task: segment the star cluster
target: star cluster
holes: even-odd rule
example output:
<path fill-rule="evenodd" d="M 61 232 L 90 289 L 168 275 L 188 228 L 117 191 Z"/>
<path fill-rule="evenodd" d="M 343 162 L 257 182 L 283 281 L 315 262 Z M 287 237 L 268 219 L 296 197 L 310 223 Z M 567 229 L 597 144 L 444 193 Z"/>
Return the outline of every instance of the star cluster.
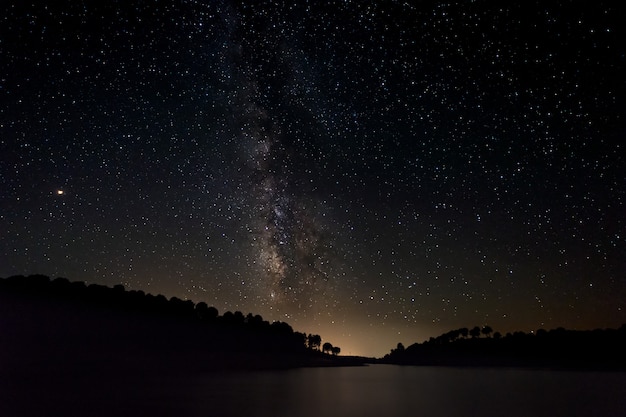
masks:
<path fill-rule="evenodd" d="M 556 327 L 585 328 L 616 326 L 626 321 L 626 248 L 624 118 L 626 108 L 624 10 L 617 2 L 564 0 L 506 3 L 487 0 L 441 2 L 363 1 L 296 2 L 231 0 L 213 1 L 176 0 L 89 2 L 4 2 L 0 8 L 0 216 L 0 276 L 38 273 L 136 289 L 207 302 L 220 309 L 259 313 L 266 319 L 287 321 L 297 330 L 320 334 L 348 354 L 383 355 L 398 342 L 411 343 L 453 328 L 487 324 L 502 332 Z"/>

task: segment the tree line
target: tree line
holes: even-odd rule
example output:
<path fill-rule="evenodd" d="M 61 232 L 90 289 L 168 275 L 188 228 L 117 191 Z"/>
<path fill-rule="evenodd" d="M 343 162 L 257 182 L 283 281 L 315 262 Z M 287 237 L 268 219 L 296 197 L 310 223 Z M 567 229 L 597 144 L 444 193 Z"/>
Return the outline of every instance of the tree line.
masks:
<path fill-rule="evenodd" d="M 386 363 L 412 365 L 496 366 L 521 366 L 563 368 L 626 369 L 626 358 L 623 353 L 626 349 L 626 323 L 617 329 L 599 329 L 584 331 L 560 328 L 549 330 L 541 329 L 527 333 L 519 331 L 503 335 L 488 326 L 455 329 L 423 342 L 405 347 L 401 342 L 380 361 Z"/>
<path fill-rule="evenodd" d="M 218 310 L 207 303 L 149 294 L 139 290 L 127 290 L 121 285 L 110 286 L 72 282 L 65 278 L 51 279 L 45 275 L 11 276 L 0 280 L 0 314 L 4 319 L 3 333 L 9 338 L 16 354 L 49 355 L 56 351 L 81 355 L 80 351 L 91 352 L 93 356 L 140 356 L 136 352 L 147 352 L 163 360 L 180 361 L 210 368 L 244 368 L 287 367 L 314 364 L 329 354 L 338 355 L 340 349 L 322 341 L 321 335 L 296 332 L 288 323 L 279 321 L 269 322 L 257 314 L 227 311 L 220 315 Z M 48 345 L 48 352 L 36 346 Z"/>

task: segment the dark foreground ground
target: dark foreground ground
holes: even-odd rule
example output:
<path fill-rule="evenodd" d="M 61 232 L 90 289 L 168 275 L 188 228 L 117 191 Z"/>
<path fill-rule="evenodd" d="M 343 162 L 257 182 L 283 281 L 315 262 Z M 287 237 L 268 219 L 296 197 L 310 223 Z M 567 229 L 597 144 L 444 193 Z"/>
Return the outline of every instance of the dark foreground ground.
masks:
<path fill-rule="evenodd" d="M 282 372 L 296 368 L 358 366 L 374 362 L 399 365 L 551 368 L 593 371 L 626 371 L 626 328 L 588 332 L 553 331 L 540 335 L 515 334 L 498 340 L 491 338 L 449 340 L 442 337 L 393 351 L 383 359 L 335 356 L 319 352 L 319 345 L 311 347 L 308 336 L 294 331 L 285 323 L 267 323 L 258 316 L 225 313 L 222 317 L 205 306 L 116 289 L 92 287 L 61 281 L 53 283 L 46 277 L 37 277 L 33 280 L 0 280 L 0 416 L 112 416 L 229 415 L 222 405 L 239 401 L 230 384 L 226 393 L 220 383 L 234 374 L 246 374 L 241 380 L 243 384 L 258 371 Z M 187 402 L 203 398 L 202 406 L 189 408 L 203 411 L 199 414 L 184 413 Z M 228 396 L 228 402 L 220 401 L 220 396 Z"/>
<path fill-rule="evenodd" d="M 353 366 L 364 365 L 364 358 L 333 356 L 305 346 L 303 336 L 283 323 L 275 325 L 256 319 L 243 322 L 218 316 L 205 319 L 198 318 L 197 310 L 165 303 L 156 306 L 127 303 L 129 294 L 120 290 L 112 299 L 110 290 L 78 288 L 77 292 L 51 291 L 46 280 L 41 280 L 45 290 L 9 285 L 0 281 L 0 417 L 61 416 L 157 416 L 194 415 L 185 412 L 186 402 L 205 397 L 194 390 L 206 390 L 208 395 L 220 395 L 220 380 L 234 373 L 254 374 L 258 370 L 269 370 L 279 372 L 302 367 Z M 215 408 L 205 404 L 190 409 L 208 411 L 204 415 L 228 415 L 228 410 L 222 409 L 225 402 L 215 398 Z"/>

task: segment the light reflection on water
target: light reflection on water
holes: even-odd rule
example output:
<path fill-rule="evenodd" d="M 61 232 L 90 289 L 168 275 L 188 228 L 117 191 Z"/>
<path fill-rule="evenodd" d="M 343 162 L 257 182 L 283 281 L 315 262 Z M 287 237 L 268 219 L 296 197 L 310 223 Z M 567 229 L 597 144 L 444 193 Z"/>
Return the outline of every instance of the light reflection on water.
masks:
<path fill-rule="evenodd" d="M 221 404 L 220 415 L 231 416 L 253 415 L 258 416 L 479 416 L 622 416 L 626 407 L 626 373 L 570 372 L 506 369 L 472 369 L 376 365 L 371 367 L 302 369 L 283 372 L 268 372 L 231 375 L 216 383 L 212 378 L 195 386 L 200 390 L 197 398 L 203 398 L 214 404 Z"/>
<path fill-rule="evenodd" d="M 89 376 L 62 382 L 42 379 L 23 381 L 24 386 L 3 391 L 9 402 L 0 403 L 0 415 L 18 415 L 145 416 L 273 416 L 307 417 L 366 416 L 509 416 L 532 417 L 551 416 L 623 416 L 626 409 L 626 372 L 564 372 L 535 370 L 428 367 L 403 367 L 387 365 L 374 365 L 367 367 L 311 368 L 283 371 L 251 372 L 196 375 L 192 377 L 146 377 L 133 376 L 110 380 Z M 23 394 L 32 391 L 32 398 L 15 396 L 15 392 Z"/>

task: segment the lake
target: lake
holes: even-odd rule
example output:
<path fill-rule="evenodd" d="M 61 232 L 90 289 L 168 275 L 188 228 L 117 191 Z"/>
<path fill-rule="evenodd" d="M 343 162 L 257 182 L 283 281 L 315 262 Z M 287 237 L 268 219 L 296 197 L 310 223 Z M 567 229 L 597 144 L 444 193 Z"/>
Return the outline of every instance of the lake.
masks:
<path fill-rule="evenodd" d="M 66 378 L 33 376 L 16 381 L 0 395 L 0 414 L 7 415 L 156 416 L 288 416 L 292 417 L 373 416 L 506 416 L 510 417 L 569 416 L 624 416 L 626 411 L 626 372 L 587 372 L 484 368 L 404 367 L 389 365 L 372 365 L 365 367 L 310 368 L 281 371 L 246 372 L 196 375 L 192 377 L 170 376 L 140 376 L 113 378 L 100 378 L 95 375 Z"/>

